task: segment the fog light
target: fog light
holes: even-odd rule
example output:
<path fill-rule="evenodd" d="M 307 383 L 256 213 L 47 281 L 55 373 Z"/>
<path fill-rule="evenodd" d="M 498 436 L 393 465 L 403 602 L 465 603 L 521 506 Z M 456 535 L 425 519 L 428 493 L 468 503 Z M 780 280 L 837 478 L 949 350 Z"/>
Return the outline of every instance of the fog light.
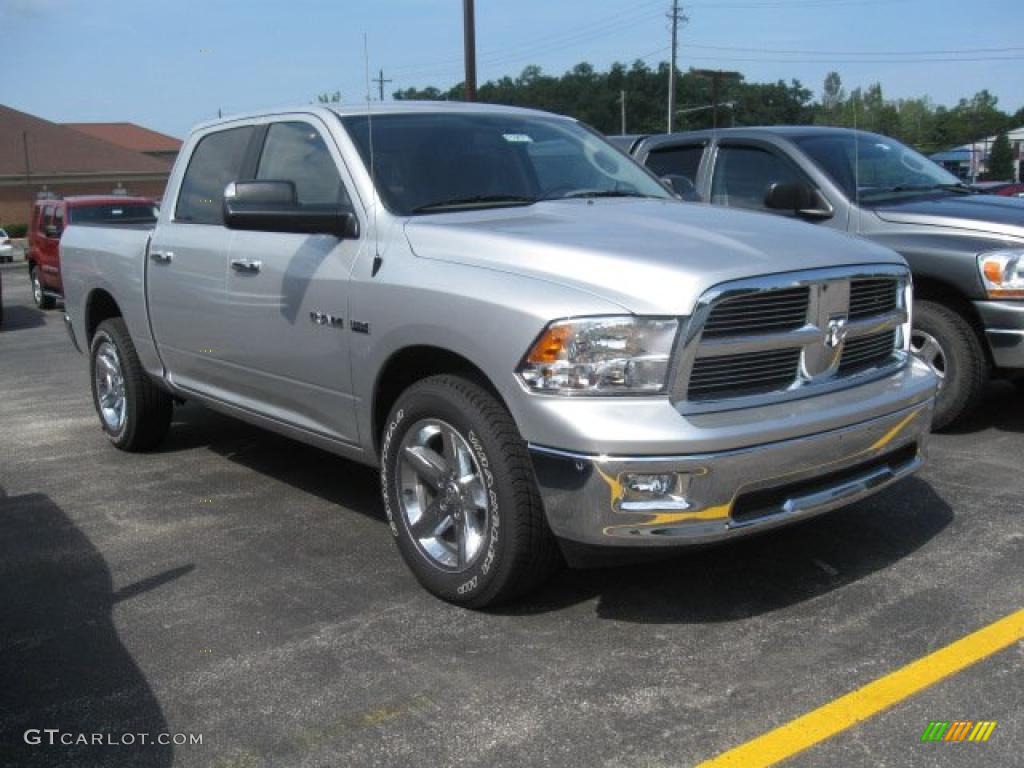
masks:
<path fill-rule="evenodd" d="M 670 472 L 668 473 L 625 473 L 621 476 L 622 496 L 619 506 L 622 511 L 642 511 L 659 509 L 684 510 L 690 506 L 685 497 L 689 484 L 689 474 Z"/>

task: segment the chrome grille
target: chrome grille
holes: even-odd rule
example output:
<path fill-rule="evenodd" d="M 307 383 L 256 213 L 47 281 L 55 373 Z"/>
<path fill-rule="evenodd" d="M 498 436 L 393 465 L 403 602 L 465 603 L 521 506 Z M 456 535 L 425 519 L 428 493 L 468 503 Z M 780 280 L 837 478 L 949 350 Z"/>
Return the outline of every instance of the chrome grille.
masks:
<path fill-rule="evenodd" d="M 809 299 L 809 287 L 800 287 L 767 293 L 757 292 L 728 299 L 717 304 L 711 312 L 704 326 L 703 336 L 707 337 L 759 332 L 794 330 L 802 327 L 806 322 Z"/>
<path fill-rule="evenodd" d="M 699 299 L 675 357 L 676 368 L 671 390 L 672 399 L 683 412 L 697 413 L 776 402 L 843 388 L 871 377 L 895 370 L 906 362 L 905 342 L 909 333 L 907 304 L 909 275 L 905 267 L 879 265 L 868 268 L 836 268 L 785 274 L 732 282 L 713 288 Z"/>
<path fill-rule="evenodd" d="M 840 376 L 874 367 L 885 362 L 893 355 L 895 330 L 889 330 L 848 340 L 844 346 L 837 372 Z"/>
<path fill-rule="evenodd" d="M 801 349 L 797 348 L 776 350 L 740 355 L 730 355 L 700 358 L 694 364 L 689 383 L 689 397 L 694 400 L 739 396 L 773 391 L 787 387 L 795 381 L 798 374 Z"/>
<path fill-rule="evenodd" d="M 850 299 L 849 318 L 854 319 L 890 312 L 897 308 L 899 284 L 896 280 L 886 277 L 855 280 L 851 281 L 850 288 Z"/>

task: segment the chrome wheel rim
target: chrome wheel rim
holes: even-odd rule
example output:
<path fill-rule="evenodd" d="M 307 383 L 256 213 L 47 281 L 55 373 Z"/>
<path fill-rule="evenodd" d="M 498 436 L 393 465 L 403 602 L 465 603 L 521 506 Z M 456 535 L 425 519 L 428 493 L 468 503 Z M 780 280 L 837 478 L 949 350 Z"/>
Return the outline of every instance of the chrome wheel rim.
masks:
<path fill-rule="evenodd" d="M 931 334 L 915 328 L 911 334 L 910 348 L 912 353 L 930 367 L 939 379 L 939 389 L 943 386 L 947 371 L 946 355 L 938 341 Z"/>
<path fill-rule="evenodd" d="M 116 347 L 110 341 L 104 341 L 98 347 L 95 356 L 95 370 L 94 375 L 97 401 L 101 417 L 105 425 L 113 432 L 119 432 L 124 425 L 126 413 L 126 399 L 124 379 L 120 361 Z"/>
<path fill-rule="evenodd" d="M 41 303 L 43 298 L 43 293 L 40 282 L 37 276 L 33 272 L 32 281 L 32 286 L 34 299 L 37 304 Z"/>
<path fill-rule="evenodd" d="M 484 550 L 487 541 L 490 512 L 485 485 L 479 463 L 467 440 L 454 427 L 438 419 L 423 419 L 413 425 L 404 437 L 398 452 L 397 490 L 403 522 L 420 551 L 431 564 L 443 570 L 459 572 L 471 567 Z"/>

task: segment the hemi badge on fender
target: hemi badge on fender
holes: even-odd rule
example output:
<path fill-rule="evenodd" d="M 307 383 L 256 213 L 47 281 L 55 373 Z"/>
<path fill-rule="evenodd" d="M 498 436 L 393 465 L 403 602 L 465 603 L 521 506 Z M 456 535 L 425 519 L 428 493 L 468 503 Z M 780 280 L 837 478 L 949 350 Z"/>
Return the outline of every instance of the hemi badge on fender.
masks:
<path fill-rule="evenodd" d="M 370 330 L 369 323 L 363 321 L 359 321 L 353 320 L 350 324 L 351 330 L 354 332 L 364 334 L 369 334 Z"/>
<path fill-rule="evenodd" d="M 312 311 L 310 314 L 310 318 L 313 323 L 317 325 L 334 327 L 337 328 L 343 328 L 344 323 L 343 318 L 320 312 Z"/>

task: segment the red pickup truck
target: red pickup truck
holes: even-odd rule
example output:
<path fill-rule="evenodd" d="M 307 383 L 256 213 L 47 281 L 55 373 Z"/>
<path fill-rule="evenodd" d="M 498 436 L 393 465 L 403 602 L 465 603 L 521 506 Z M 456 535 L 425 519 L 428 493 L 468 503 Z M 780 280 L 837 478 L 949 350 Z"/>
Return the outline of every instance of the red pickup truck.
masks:
<path fill-rule="evenodd" d="M 73 223 L 77 225 L 98 225 L 155 223 L 158 210 L 155 202 L 149 198 L 121 196 L 78 196 L 35 201 L 28 233 L 28 249 L 26 255 L 35 304 L 42 309 L 52 308 L 55 300 L 63 298 L 63 288 L 60 269 L 59 244 L 64 228 Z"/>

